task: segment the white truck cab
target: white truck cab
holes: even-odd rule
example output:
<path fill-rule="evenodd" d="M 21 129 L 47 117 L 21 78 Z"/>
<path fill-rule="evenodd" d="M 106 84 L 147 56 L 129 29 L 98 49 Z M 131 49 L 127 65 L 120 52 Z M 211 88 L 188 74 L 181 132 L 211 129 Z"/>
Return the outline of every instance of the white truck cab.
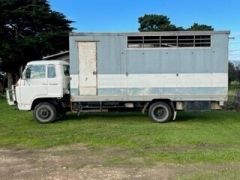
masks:
<path fill-rule="evenodd" d="M 9 104 L 16 104 L 19 110 L 34 110 L 34 116 L 38 121 L 43 122 L 47 122 L 55 120 L 59 115 L 64 115 L 66 103 L 59 103 L 62 101 L 69 101 L 66 97 L 70 97 L 69 92 L 70 79 L 69 72 L 69 65 L 67 62 L 58 60 L 52 60 L 50 61 L 33 61 L 28 63 L 25 68 L 23 72 L 21 77 L 13 88 L 11 93 L 9 90 L 7 94 Z M 65 106 L 60 106 L 62 104 Z"/>

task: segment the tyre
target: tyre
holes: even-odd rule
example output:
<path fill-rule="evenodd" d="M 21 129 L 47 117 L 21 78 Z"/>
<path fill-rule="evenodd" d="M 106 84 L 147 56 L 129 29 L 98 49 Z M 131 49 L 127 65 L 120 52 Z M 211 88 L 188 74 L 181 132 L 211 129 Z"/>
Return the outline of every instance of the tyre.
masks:
<path fill-rule="evenodd" d="M 153 103 L 150 107 L 148 112 L 149 116 L 152 120 L 153 121 L 159 123 L 163 123 L 168 121 L 171 120 L 172 116 L 173 116 L 173 112 L 171 106 L 168 104 L 164 102 L 155 102 L 157 103 Z"/>
<path fill-rule="evenodd" d="M 44 103 L 40 103 L 36 106 L 35 107 L 33 113 L 34 118 L 39 122 L 41 123 L 45 123 L 54 122 L 52 121 L 56 120 L 57 116 L 57 112 L 55 106 L 47 102 L 42 102 Z"/>

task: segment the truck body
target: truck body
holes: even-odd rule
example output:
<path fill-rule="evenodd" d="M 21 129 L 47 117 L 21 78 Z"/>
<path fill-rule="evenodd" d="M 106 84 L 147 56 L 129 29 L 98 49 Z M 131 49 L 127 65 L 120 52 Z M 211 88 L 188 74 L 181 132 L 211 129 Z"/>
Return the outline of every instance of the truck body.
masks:
<path fill-rule="evenodd" d="M 12 99 L 17 103 L 19 110 L 33 110 L 36 118 L 38 111 L 34 110 L 40 103 L 48 107 L 47 109 L 55 108 L 56 114 L 55 120 L 60 113 L 69 110 L 76 111 L 79 113 L 86 111 L 94 111 L 135 110 L 140 110 L 143 112 L 148 112 L 150 117 L 156 122 L 165 122 L 172 119 L 175 119 L 177 110 L 220 109 L 223 104 L 227 99 L 228 91 L 228 51 L 229 31 L 180 31 L 178 32 L 154 32 L 132 33 L 71 33 L 69 38 L 70 48 L 70 74 L 68 70 L 68 63 L 61 61 L 36 61 L 28 63 L 23 74 L 23 78 L 19 80 L 13 93 L 17 96 Z"/>

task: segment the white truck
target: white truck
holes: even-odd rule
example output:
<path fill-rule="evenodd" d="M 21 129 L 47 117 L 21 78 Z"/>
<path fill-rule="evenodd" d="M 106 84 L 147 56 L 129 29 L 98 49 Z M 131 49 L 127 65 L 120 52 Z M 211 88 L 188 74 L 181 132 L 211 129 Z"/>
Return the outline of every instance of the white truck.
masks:
<path fill-rule="evenodd" d="M 133 33 L 70 33 L 70 62 L 55 60 L 50 60 L 46 61 L 42 60 L 29 62 L 23 72 L 22 76 L 11 90 L 6 91 L 9 104 L 16 104 L 19 110 L 33 110 L 33 114 L 36 120 L 42 123 L 46 123 L 51 122 L 64 116 L 67 111 L 85 112 L 100 111 L 139 110 L 143 112 L 147 112 L 154 122 L 165 122 L 175 119 L 178 110 L 220 109 L 227 99 L 228 91 L 228 47 L 229 31 L 182 31 L 178 32 L 155 32 Z"/>

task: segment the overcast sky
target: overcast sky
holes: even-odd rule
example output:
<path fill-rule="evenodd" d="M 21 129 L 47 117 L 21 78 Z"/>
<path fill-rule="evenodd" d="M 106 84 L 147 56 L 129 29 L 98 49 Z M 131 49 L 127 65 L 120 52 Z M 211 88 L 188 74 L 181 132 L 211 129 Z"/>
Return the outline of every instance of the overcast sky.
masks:
<path fill-rule="evenodd" d="M 202 24 L 212 25 L 217 30 L 231 30 L 231 37 L 235 37 L 235 40 L 230 40 L 229 60 L 236 60 L 240 61 L 240 0 L 81 0 L 49 0 L 51 6 L 53 10 L 61 12 L 69 19 L 75 21 L 72 25 L 77 29 L 74 31 L 83 32 L 133 32 L 138 31 L 138 17 L 142 16 L 145 14 L 162 14 L 167 16 L 171 19 L 172 23 L 178 26 L 189 27 L 195 22 Z"/>

